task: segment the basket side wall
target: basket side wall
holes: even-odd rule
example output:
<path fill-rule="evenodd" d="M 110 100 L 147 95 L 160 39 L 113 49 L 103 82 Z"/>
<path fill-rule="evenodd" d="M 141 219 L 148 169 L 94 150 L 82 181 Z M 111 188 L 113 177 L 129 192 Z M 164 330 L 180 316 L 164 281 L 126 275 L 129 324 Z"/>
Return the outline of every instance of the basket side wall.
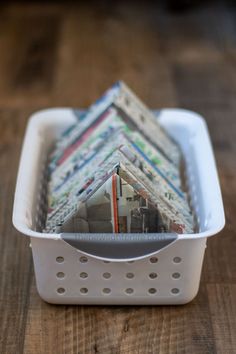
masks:
<path fill-rule="evenodd" d="M 206 242 L 205 238 L 194 240 L 179 240 L 156 254 L 144 259 L 131 262 L 108 262 L 86 256 L 61 240 L 46 240 L 34 238 L 31 239 L 38 292 L 42 298 L 49 303 L 68 304 L 182 304 L 189 302 L 196 296 L 199 286 L 200 277 Z"/>

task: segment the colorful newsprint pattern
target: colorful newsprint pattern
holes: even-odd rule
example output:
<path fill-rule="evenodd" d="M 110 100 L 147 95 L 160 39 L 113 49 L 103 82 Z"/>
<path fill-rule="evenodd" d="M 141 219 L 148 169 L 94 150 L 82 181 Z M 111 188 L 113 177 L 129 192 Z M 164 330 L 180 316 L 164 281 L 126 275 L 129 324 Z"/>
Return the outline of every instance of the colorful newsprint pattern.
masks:
<path fill-rule="evenodd" d="M 182 161 L 182 155 L 179 147 L 176 143 L 158 123 L 152 113 L 131 91 L 124 83 L 119 82 L 106 92 L 104 96 L 93 105 L 89 109 L 77 123 L 67 129 L 62 135 L 49 157 L 48 173 L 49 177 L 48 188 L 48 211 L 44 232 L 49 233 L 74 232 L 95 233 L 136 233 L 165 232 L 194 233 L 195 225 L 193 214 L 188 201 L 188 197 L 182 186 L 182 180 L 180 174 L 180 165 Z"/>

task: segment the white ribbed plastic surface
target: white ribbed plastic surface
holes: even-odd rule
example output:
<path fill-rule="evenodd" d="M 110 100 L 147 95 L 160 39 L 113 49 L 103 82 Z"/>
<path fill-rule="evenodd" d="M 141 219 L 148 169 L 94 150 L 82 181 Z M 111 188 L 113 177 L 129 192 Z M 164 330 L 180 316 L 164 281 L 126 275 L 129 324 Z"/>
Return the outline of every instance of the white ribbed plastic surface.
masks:
<path fill-rule="evenodd" d="M 167 109 L 161 111 L 158 115 L 159 121 L 180 144 L 186 159 L 187 169 L 187 180 L 193 206 L 197 214 L 200 227 L 199 233 L 188 235 L 178 235 L 177 241 L 154 254 L 136 259 L 112 261 L 112 259 L 102 259 L 82 253 L 68 244 L 62 239 L 60 234 L 44 234 L 40 232 L 44 216 L 45 195 L 43 174 L 47 152 L 61 132 L 67 127 L 76 121 L 76 117 L 71 109 L 51 109 L 38 112 L 33 115 L 29 122 L 24 142 L 18 175 L 13 214 L 13 224 L 21 233 L 31 237 L 31 241 L 38 292 L 43 299 L 51 303 L 66 304 L 182 304 L 190 301 L 197 295 L 207 237 L 214 235 L 222 229 L 225 223 L 223 206 L 217 173 L 214 158 L 206 125 L 203 119 L 195 113 L 183 110 Z"/>

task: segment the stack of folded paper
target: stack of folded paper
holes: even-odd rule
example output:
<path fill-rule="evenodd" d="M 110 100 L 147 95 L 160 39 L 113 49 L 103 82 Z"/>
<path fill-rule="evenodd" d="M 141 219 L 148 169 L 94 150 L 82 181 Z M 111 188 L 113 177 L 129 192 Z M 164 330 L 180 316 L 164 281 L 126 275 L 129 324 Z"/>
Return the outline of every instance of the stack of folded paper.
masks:
<path fill-rule="evenodd" d="M 83 119 L 66 130 L 57 142 L 49 157 L 48 210 L 45 228 L 44 232 L 123 233 L 139 233 L 162 232 L 192 233 L 194 229 L 194 219 L 188 202 L 187 195 L 183 189 L 180 170 L 182 156 L 179 146 L 162 128 L 153 114 L 130 90 L 124 83 L 118 82 L 100 99 L 86 111 Z"/>

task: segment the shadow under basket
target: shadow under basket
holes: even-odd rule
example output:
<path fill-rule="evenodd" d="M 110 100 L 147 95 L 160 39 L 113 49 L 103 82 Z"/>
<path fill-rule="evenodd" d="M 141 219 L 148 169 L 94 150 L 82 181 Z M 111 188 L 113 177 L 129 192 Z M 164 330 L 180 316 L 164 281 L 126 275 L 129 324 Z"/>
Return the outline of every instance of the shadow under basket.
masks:
<path fill-rule="evenodd" d="M 37 287 L 40 296 L 49 303 L 70 304 L 183 304 L 192 300 L 198 291 L 207 238 L 218 233 L 224 226 L 225 221 L 221 193 L 212 149 L 205 121 L 197 114 L 189 111 L 177 109 L 163 109 L 156 114 L 160 123 L 181 146 L 186 164 L 186 180 L 193 208 L 196 214 L 199 227 L 198 233 L 190 234 L 78 234 L 45 234 L 41 232 L 45 218 L 45 206 L 46 194 L 44 174 L 48 152 L 63 131 L 78 120 L 77 110 L 59 108 L 40 111 L 33 115 L 28 124 L 21 157 L 16 188 L 13 215 L 13 224 L 22 234 L 30 236 L 32 248 Z"/>

